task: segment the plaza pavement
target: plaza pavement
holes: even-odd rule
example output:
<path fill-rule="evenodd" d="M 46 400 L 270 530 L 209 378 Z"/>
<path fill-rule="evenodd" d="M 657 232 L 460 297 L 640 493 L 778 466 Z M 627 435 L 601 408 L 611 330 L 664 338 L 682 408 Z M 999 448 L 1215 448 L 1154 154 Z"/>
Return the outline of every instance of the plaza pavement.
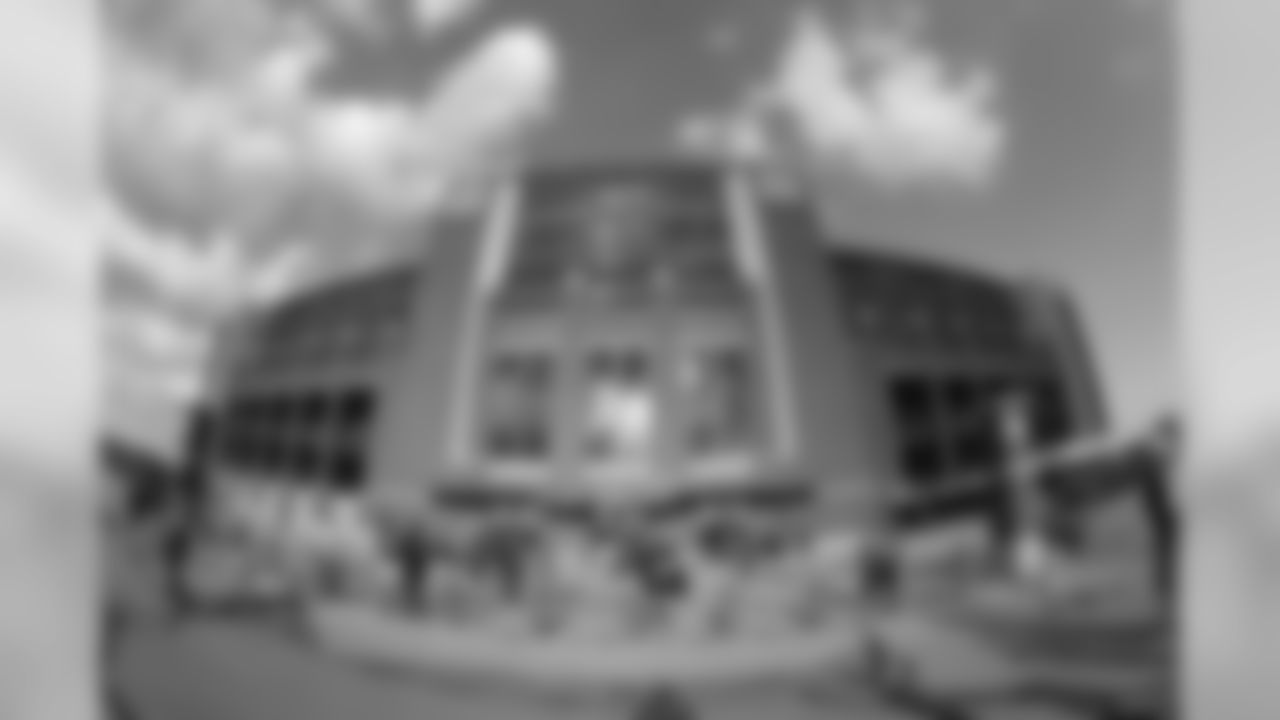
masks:
<path fill-rule="evenodd" d="M 542 720 L 596 720 L 637 718 L 637 694 L 597 696 L 579 694 L 523 691 L 489 682 L 363 668 L 330 656 L 266 621 L 231 618 L 175 618 L 159 594 L 159 572 L 145 538 L 116 544 L 108 585 L 121 629 L 112 640 L 106 669 L 109 691 L 132 716 L 122 720 Z M 830 720 L 854 718 L 870 720 L 1091 718 L 1101 720 L 1097 714 L 1066 713 L 1063 706 L 999 696 L 1014 685 L 1055 685 L 1067 694 L 1087 695 L 1101 689 L 1137 708 L 1161 704 L 1160 693 L 1169 693 L 1167 672 L 1122 657 L 1098 666 L 1098 653 L 1089 661 L 1054 662 L 1052 648 L 1017 652 L 1017 648 L 1035 646 L 1036 631 L 1026 593 L 1012 586 L 985 588 L 963 612 L 954 607 L 958 598 L 914 598 L 914 611 L 892 613 L 880 620 L 885 635 L 910 662 L 904 673 L 939 696 L 968 700 L 960 703 L 893 703 L 878 688 L 860 678 L 823 682 L 810 687 L 760 687 L 701 693 L 694 699 L 692 717 L 701 720 Z M 1084 591 L 1074 600 L 1080 608 L 1146 623 L 1153 598 L 1143 596 L 1131 568 L 1115 564 L 1096 568 L 1079 582 L 1098 588 L 1093 602 Z M 973 713 L 947 714 L 962 705 Z"/>

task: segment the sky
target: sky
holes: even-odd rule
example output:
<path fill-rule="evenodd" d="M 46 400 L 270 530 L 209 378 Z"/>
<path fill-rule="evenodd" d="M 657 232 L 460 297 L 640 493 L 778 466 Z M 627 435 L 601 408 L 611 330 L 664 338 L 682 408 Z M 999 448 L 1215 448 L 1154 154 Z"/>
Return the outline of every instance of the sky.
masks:
<path fill-rule="evenodd" d="M 736 157 L 785 167 L 806 177 L 832 234 L 846 241 L 924 252 L 995 270 L 1058 278 L 1080 298 L 1118 424 L 1140 424 L 1179 400 L 1175 299 L 1176 71 L 1171 3 L 1152 0 L 645 0 L 106 0 L 105 9 L 104 169 L 115 194 L 100 210 L 106 250 L 106 425 L 154 445 L 171 441 L 177 409 L 200 391 L 199 369 L 218 321 L 333 272 L 383 258 L 430 234 L 432 220 L 464 200 L 469 180 L 538 160 L 655 156 Z"/>

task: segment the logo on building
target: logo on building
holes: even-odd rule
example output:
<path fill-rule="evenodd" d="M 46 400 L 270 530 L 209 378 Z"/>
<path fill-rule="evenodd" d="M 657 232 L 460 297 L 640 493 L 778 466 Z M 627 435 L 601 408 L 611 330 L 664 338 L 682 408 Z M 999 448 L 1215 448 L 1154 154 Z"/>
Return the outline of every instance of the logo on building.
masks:
<path fill-rule="evenodd" d="M 625 264 L 641 255 L 654 237 L 658 228 L 662 202 L 658 189 L 649 184 L 632 182 L 611 184 L 590 190 L 575 209 L 574 217 L 586 255 L 594 264 L 609 267 Z"/>

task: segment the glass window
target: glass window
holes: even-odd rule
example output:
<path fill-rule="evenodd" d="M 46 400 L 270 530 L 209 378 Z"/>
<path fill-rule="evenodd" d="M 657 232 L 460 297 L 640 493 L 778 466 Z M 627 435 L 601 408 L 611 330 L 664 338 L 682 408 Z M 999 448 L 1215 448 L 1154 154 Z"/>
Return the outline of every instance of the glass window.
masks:
<path fill-rule="evenodd" d="M 657 412 L 658 392 L 648 355 L 638 350 L 618 349 L 597 352 L 588 359 L 586 381 L 585 453 L 589 461 L 600 463 L 632 463 L 650 456 L 657 440 Z"/>
<path fill-rule="evenodd" d="M 893 381 L 890 386 L 891 401 L 896 420 L 904 430 L 910 432 L 917 428 L 932 424 L 939 414 L 940 407 L 937 384 L 920 377 L 905 377 Z"/>
<path fill-rule="evenodd" d="M 340 446 L 329 455 L 330 465 L 328 472 L 328 477 L 330 482 L 335 489 L 343 491 L 351 491 L 359 489 L 363 485 L 365 469 L 362 455 L 356 448 L 345 446 Z"/>
<path fill-rule="evenodd" d="M 996 471 L 1001 461 L 1000 442 L 998 431 L 994 423 L 976 418 L 964 427 L 955 437 L 954 455 L 958 470 L 966 472 Z"/>
<path fill-rule="evenodd" d="M 322 425 L 324 421 L 325 402 L 323 396 L 318 393 L 309 393 L 299 398 L 299 422 L 303 432 L 310 434 Z"/>
<path fill-rule="evenodd" d="M 231 429 L 221 436 L 219 444 L 220 455 L 229 466 L 239 469 L 247 469 L 250 462 L 245 440 L 246 436 L 242 428 L 231 424 Z"/>
<path fill-rule="evenodd" d="M 1034 436 L 1037 444 L 1050 445 L 1064 441 L 1072 432 L 1071 418 L 1066 396 L 1060 383 L 1052 378 L 1046 378 L 1037 382 L 1034 389 L 1034 401 L 1032 422 Z"/>
<path fill-rule="evenodd" d="M 714 454 L 745 449 L 752 444 L 755 438 L 757 416 L 755 379 L 750 358 L 744 350 L 737 348 L 714 348 L 704 350 L 693 357 L 689 368 L 688 391 L 685 395 L 689 402 L 690 414 L 689 444 L 696 455 Z"/>
<path fill-rule="evenodd" d="M 975 382 L 966 378 L 951 378 L 946 383 L 944 390 L 948 417 L 954 420 L 968 420 L 976 417 L 980 399 L 980 392 Z"/>
<path fill-rule="evenodd" d="M 940 480 L 946 468 L 946 458 L 943 443 L 939 442 L 940 437 L 922 436 L 910 440 L 901 446 L 901 462 L 903 470 L 911 481 L 920 485 L 932 485 Z"/>
<path fill-rule="evenodd" d="M 286 448 L 282 442 L 278 433 L 270 434 L 255 434 L 252 441 L 254 449 L 253 454 L 256 459 L 255 465 L 264 473 L 274 473 L 287 472 L 290 459 Z"/>
<path fill-rule="evenodd" d="M 487 381 L 483 387 L 485 395 L 483 444 L 490 455 L 502 459 L 531 459 L 545 457 L 551 452 L 551 427 L 553 420 L 553 369 L 551 358 L 539 355 L 511 353 L 498 356 L 492 363 Z"/>
<path fill-rule="evenodd" d="M 374 404 L 374 399 L 372 393 L 366 390 L 356 389 L 347 391 L 341 395 L 337 401 L 337 412 L 339 425 L 346 430 L 365 425 L 371 420 Z"/>
<path fill-rule="evenodd" d="M 300 482 L 310 482 L 315 480 L 318 473 L 322 472 L 318 448 L 312 438 L 304 437 L 298 437 L 292 445 L 290 452 L 290 466 L 288 472 Z"/>

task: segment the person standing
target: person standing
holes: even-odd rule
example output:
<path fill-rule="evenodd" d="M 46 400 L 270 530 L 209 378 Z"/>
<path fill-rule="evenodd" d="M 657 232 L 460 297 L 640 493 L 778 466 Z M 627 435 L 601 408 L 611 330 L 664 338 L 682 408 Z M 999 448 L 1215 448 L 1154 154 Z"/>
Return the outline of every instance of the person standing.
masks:
<path fill-rule="evenodd" d="M 429 538 L 420 530 L 405 528 L 394 534 L 392 550 L 401 574 L 402 602 L 409 611 L 416 614 L 426 610 L 428 603 L 426 584 L 436 557 L 436 549 Z"/>
<path fill-rule="evenodd" d="M 208 464 L 216 439 L 214 414 L 209 408 L 198 407 L 192 412 L 185 439 L 182 459 L 174 469 L 174 477 L 169 478 L 172 488 L 165 517 L 166 521 L 160 535 L 160 563 L 167 601 L 179 615 L 189 610 L 193 601 L 186 580 L 194 552 L 204 528 L 208 497 Z"/>
<path fill-rule="evenodd" d="M 1156 580 L 1161 590 L 1168 592 L 1176 592 L 1178 580 L 1177 572 L 1180 554 L 1180 531 L 1176 493 L 1172 488 L 1179 466 L 1180 429 L 1174 420 L 1167 420 L 1156 427 L 1145 447 L 1141 451 L 1137 470 L 1143 502 L 1150 523 L 1155 549 Z"/>

